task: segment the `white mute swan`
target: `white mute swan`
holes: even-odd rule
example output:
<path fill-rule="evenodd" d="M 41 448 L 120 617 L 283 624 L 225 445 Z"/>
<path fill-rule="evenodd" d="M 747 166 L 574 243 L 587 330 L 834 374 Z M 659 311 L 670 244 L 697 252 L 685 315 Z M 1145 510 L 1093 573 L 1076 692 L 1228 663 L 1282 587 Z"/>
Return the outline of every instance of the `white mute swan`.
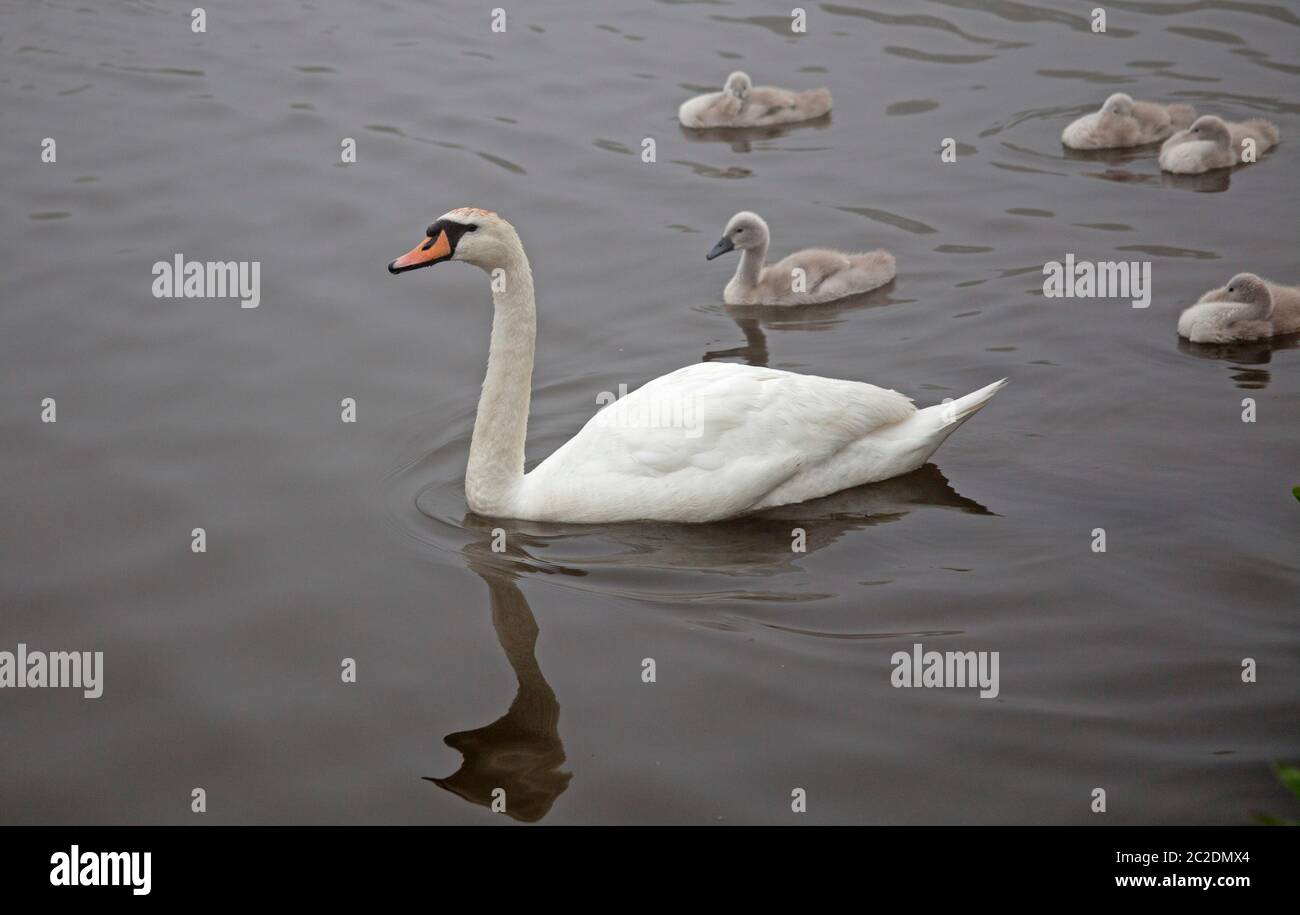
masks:
<path fill-rule="evenodd" d="M 494 314 L 487 368 L 469 451 L 465 488 L 469 509 L 480 515 L 540 521 L 594 523 L 645 520 L 707 522 L 823 496 L 843 489 L 900 475 L 921 467 L 947 437 L 1005 384 L 1002 380 L 949 403 L 917 410 L 904 395 L 868 384 L 727 363 L 699 363 L 657 378 L 599 411 L 577 434 L 529 473 L 523 471 L 536 331 L 534 291 L 529 263 L 514 227 L 494 213 L 469 207 L 451 210 L 428 227 L 425 241 L 388 265 L 395 274 L 455 259 L 473 264 L 492 276 Z"/>
<path fill-rule="evenodd" d="M 1254 142 L 1256 157 L 1280 142 L 1278 128 L 1268 120 L 1257 118 L 1242 122 L 1226 122 L 1218 117 L 1206 115 L 1199 118 L 1189 127 L 1174 134 L 1163 144 L 1159 156 L 1160 169 L 1168 172 L 1182 174 L 1197 174 L 1216 169 L 1234 166 L 1242 162 L 1243 145 L 1248 138 Z"/>
<path fill-rule="evenodd" d="M 1099 110 L 1079 118 L 1066 127 L 1062 135 L 1062 143 L 1069 148 L 1088 150 L 1140 146 L 1164 140 L 1176 130 L 1190 126 L 1196 117 L 1195 109 L 1185 104 L 1164 104 L 1135 100 L 1125 93 L 1115 93 L 1110 96 Z"/>
<path fill-rule="evenodd" d="M 772 87 L 754 86 L 747 73 L 736 71 L 729 75 L 722 91 L 696 97 L 684 102 L 679 109 L 679 119 L 682 125 L 692 128 L 747 127 L 760 127 L 790 123 L 817 118 L 829 112 L 832 104 L 830 91 L 824 88 L 802 91 L 795 91 Z"/>
<path fill-rule="evenodd" d="M 1196 304 L 1185 310 L 1178 318 L 1178 335 L 1195 343 L 1227 344 L 1257 340 L 1300 332 L 1300 287 L 1275 284 L 1250 273 L 1242 273 L 1234 276 L 1226 286 L 1206 292 Z"/>
<path fill-rule="evenodd" d="M 771 233 L 765 221 L 752 212 L 743 211 L 730 218 L 722 237 L 706 255 L 708 261 L 738 248 L 742 253 L 736 272 L 724 290 L 724 302 L 729 305 L 798 305 L 824 303 L 873 290 L 893 280 L 895 276 L 895 257 L 884 250 L 850 254 L 828 249 L 807 249 L 796 252 L 767 267 L 765 262 Z"/>

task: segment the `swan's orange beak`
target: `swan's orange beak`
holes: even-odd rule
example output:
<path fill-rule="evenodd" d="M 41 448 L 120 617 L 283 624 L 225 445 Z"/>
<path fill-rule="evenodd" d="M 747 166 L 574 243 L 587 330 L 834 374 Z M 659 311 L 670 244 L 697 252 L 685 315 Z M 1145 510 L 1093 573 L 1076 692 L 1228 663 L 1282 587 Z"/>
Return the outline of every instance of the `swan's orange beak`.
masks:
<path fill-rule="evenodd" d="M 453 253 L 446 231 L 438 230 L 435 236 L 430 237 L 407 253 L 392 261 L 388 266 L 389 272 L 395 274 L 415 269 L 449 259 Z"/>

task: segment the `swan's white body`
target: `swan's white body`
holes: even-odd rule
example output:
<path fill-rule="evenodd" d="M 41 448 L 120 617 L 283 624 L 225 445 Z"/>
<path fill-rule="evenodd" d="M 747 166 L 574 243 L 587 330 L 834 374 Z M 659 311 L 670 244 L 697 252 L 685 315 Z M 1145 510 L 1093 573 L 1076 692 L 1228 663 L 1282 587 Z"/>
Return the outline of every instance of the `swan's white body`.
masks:
<path fill-rule="evenodd" d="M 992 385 L 949 410 L 948 404 L 919 410 L 904 395 L 868 384 L 715 361 L 692 365 L 655 379 L 599 412 L 569 441 L 522 479 L 515 505 L 522 518 L 595 522 L 645 519 L 699 522 L 728 518 L 760 509 L 818 498 L 846 488 L 894 477 L 920 468 L 958 424 L 991 397 L 1002 383 Z"/>
<path fill-rule="evenodd" d="M 479 404 L 466 474 L 466 495 L 470 509 L 480 515 L 552 522 L 601 523 L 642 520 L 708 522 L 813 498 L 920 468 L 949 435 L 1005 384 L 998 382 L 951 403 L 917 410 L 904 395 L 868 384 L 726 363 L 697 363 L 656 379 L 598 412 L 580 431 L 527 475 L 522 471 L 535 341 L 535 308 L 530 267 L 513 228 L 499 217 L 477 210 L 453 210 L 429 229 L 474 220 L 473 234 L 462 234 L 453 255 L 487 271 L 504 270 L 504 289 L 493 283 L 495 310 L 487 373 Z M 401 258 L 401 270 L 422 264 Z"/>

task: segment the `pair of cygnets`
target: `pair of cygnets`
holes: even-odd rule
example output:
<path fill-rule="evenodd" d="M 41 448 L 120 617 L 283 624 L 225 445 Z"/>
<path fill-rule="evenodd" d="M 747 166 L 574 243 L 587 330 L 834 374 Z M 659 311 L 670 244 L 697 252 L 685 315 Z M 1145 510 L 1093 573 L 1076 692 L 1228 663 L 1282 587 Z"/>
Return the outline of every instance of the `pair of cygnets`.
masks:
<path fill-rule="evenodd" d="M 1195 343 L 1228 344 L 1261 340 L 1300 332 L 1300 287 L 1276 284 L 1251 273 L 1241 273 L 1234 276 L 1225 286 L 1208 291 L 1192 306 L 1181 313 L 1178 323 L 1178 335 Z"/>
<path fill-rule="evenodd" d="M 1280 137 L 1275 125 L 1263 118 L 1231 123 L 1209 114 L 1198 118 L 1194 107 L 1184 104 L 1165 104 L 1135 100 L 1125 93 L 1114 93 L 1101 108 L 1072 122 L 1062 133 L 1062 143 L 1071 149 L 1090 150 L 1136 147 L 1163 141 L 1158 161 L 1162 170 L 1180 174 L 1196 174 L 1243 163 L 1242 154 L 1248 140 L 1252 142 L 1256 157 L 1276 145 Z"/>
<path fill-rule="evenodd" d="M 800 250 L 773 264 L 765 263 L 771 232 L 763 219 L 747 210 L 732 216 L 721 239 L 706 256 L 710 260 L 736 249 L 742 254 L 734 276 L 724 289 L 724 301 L 730 305 L 800 305 L 825 303 L 876 289 L 895 279 L 895 258 L 883 249 L 861 253 L 847 253 L 829 249 Z M 833 104 L 828 88 L 799 91 L 755 85 L 747 74 L 737 70 L 728 77 L 722 91 L 693 98 L 680 105 L 679 120 L 684 126 L 699 129 L 763 127 L 809 120 L 826 115 Z"/>

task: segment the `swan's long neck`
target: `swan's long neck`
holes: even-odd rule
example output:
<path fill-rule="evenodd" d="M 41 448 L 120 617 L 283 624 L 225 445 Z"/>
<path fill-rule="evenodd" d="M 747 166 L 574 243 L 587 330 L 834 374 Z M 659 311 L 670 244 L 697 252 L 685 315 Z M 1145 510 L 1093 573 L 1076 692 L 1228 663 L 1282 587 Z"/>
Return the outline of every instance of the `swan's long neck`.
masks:
<path fill-rule="evenodd" d="M 758 284 L 768 248 L 768 240 L 764 239 L 757 247 L 742 249 L 741 258 L 736 270 L 735 281 L 744 288 L 750 288 Z"/>
<path fill-rule="evenodd" d="M 507 515 L 524 474 L 525 446 L 534 360 L 536 329 L 534 290 L 530 266 L 521 246 L 517 244 L 493 281 L 494 316 L 486 375 L 479 402 L 466 471 L 465 485 L 468 504 L 472 511 L 486 515 Z"/>

